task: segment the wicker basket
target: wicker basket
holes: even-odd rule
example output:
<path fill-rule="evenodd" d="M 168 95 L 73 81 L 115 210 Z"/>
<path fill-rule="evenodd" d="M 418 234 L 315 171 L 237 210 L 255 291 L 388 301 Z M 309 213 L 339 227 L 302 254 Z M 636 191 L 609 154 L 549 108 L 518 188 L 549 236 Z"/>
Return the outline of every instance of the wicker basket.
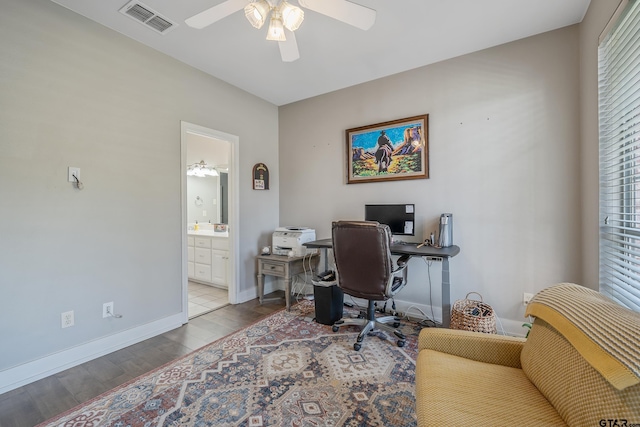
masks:
<path fill-rule="evenodd" d="M 451 317 L 450 328 L 455 329 L 464 330 L 487 333 L 497 333 L 495 316 L 494 311 L 490 305 L 483 303 L 481 295 L 475 292 L 471 292 L 466 295 L 465 299 L 455 301 L 451 310 Z M 479 296 L 481 300 L 475 300 L 469 299 L 470 294 L 475 294 Z"/>

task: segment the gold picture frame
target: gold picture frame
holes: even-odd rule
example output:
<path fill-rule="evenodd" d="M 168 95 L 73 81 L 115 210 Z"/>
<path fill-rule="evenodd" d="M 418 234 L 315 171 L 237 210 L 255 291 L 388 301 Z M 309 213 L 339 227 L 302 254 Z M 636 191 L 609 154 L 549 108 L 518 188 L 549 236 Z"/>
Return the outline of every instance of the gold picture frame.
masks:
<path fill-rule="evenodd" d="M 429 177 L 428 136 L 428 114 L 359 127 L 346 130 L 347 184 L 358 183 L 416 179 L 425 179 Z"/>

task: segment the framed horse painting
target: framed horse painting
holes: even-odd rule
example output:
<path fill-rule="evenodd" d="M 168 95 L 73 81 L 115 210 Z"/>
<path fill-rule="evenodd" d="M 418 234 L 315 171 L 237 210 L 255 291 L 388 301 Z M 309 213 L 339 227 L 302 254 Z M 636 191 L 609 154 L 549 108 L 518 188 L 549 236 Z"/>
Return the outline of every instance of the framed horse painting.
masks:
<path fill-rule="evenodd" d="M 358 183 L 413 179 L 429 178 L 428 146 L 428 115 L 423 115 L 366 126 L 346 130 L 347 162 L 347 184 Z"/>

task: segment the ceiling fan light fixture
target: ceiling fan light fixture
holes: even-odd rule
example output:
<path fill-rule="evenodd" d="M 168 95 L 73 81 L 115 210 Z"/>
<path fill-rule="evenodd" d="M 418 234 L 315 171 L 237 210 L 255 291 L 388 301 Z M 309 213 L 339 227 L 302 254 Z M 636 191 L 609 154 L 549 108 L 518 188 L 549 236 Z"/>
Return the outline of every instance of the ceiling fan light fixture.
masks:
<path fill-rule="evenodd" d="M 258 0 L 250 3 L 244 8 L 245 16 L 254 28 L 260 29 L 263 26 L 267 19 L 268 14 L 270 10 L 270 6 L 267 0 Z"/>
<path fill-rule="evenodd" d="M 285 27 L 291 31 L 294 31 L 298 29 L 302 23 L 304 19 L 304 13 L 302 9 L 291 4 L 283 0 L 279 7 L 280 14 L 282 18 L 283 24 Z"/>
<path fill-rule="evenodd" d="M 268 30 L 266 39 L 272 41 L 286 41 L 286 36 L 285 36 L 283 23 L 281 17 L 274 13 L 271 18 Z"/>

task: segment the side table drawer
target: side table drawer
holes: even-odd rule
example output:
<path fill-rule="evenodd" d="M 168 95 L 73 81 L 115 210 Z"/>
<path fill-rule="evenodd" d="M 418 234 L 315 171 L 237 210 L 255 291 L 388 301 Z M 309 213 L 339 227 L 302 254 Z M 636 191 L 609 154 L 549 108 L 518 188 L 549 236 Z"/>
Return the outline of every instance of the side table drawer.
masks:
<path fill-rule="evenodd" d="M 265 274 L 278 276 L 282 276 L 284 277 L 286 269 L 285 265 L 280 263 L 276 263 L 265 261 L 261 261 L 260 265 L 260 269 L 264 275 Z"/>

